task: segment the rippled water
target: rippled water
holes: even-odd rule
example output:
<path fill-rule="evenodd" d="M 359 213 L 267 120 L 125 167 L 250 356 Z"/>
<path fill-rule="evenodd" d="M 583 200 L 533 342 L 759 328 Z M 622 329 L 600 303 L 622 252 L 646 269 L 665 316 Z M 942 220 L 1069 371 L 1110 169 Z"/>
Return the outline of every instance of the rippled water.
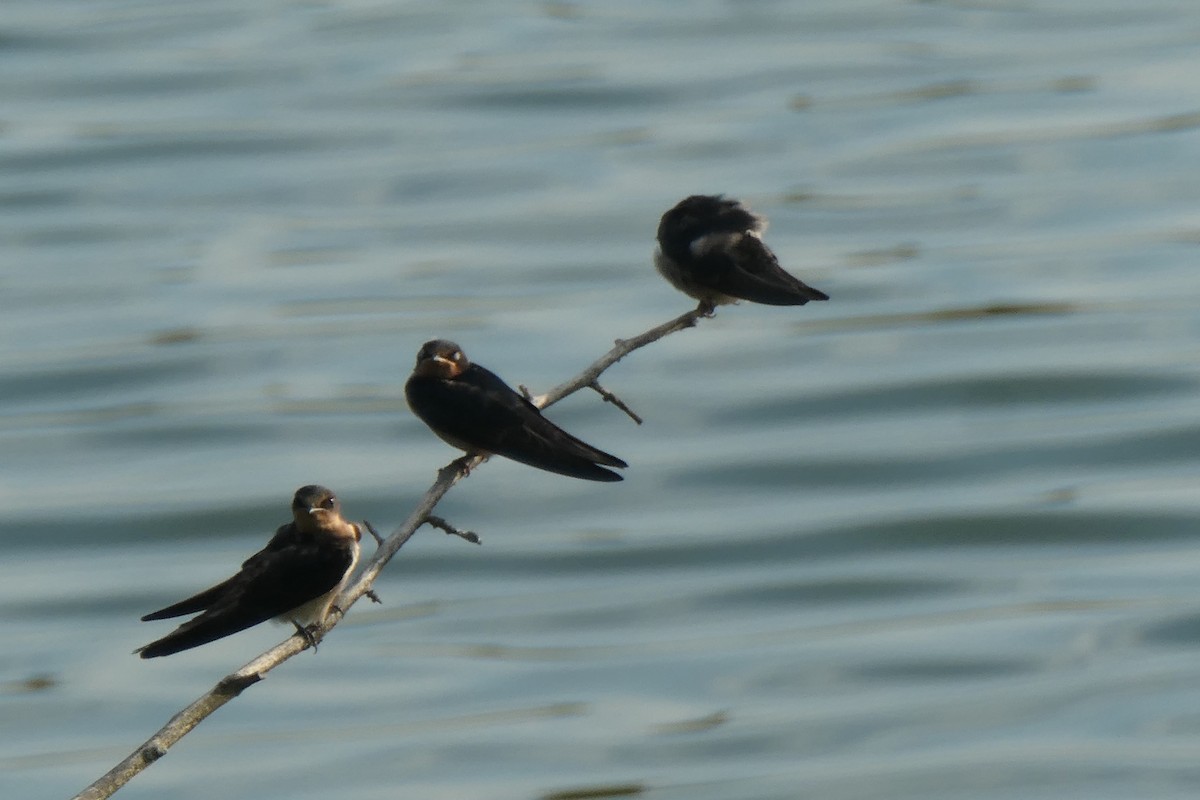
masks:
<path fill-rule="evenodd" d="M 481 363 L 538 392 L 573 374 L 610 345 L 688 308 L 649 265 L 657 216 L 686 193 L 728 191 L 772 218 L 768 240 L 791 268 L 834 299 L 798 309 L 740 306 L 631 356 L 604 379 L 647 420 L 640 428 L 592 396 L 571 397 L 550 416 L 633 465 L 622 485 L 585 484 L 497 460 L 454 490 L 439 512 L 484 536 L 482 548 L 424 531 L 402 550 L 378 584 L 384 606 L 358 605 L 315 655 L 302 654 L 214 716 L 121 792 L 121 797 L 722 798 L 1192 798 L 1200 746 L 1196 508 L 1200 187 L 1190 169 L 1200 155 L 1195 9 L 1175 2 L 543 2 L 12 2 L 0 30 L 0 283 L 7 309 L 0 317 L 0 543 L 0 781 L 6 797 L 68 797 L 99 776 L 217 679 L 284 636 L 270 625 L 173 658 L 144 663 L 128 653 L 168 629 L 137 617 L 224 577 L 285 519 L 292 490 L 311 481 L 335 487 L 352 516 L 395 527 L 453 453 L 406 412 L 400 391 L 418 345 L 435 334 L 455 338 Z"/>

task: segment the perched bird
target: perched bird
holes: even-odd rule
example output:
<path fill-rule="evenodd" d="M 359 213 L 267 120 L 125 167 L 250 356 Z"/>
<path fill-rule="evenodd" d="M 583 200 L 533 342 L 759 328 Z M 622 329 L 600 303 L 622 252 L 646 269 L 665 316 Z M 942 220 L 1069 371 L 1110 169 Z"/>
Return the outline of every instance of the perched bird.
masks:
<path fill-rule="evenodd" d="M 268 545 L 245 561 L 240 571 L 229 579 L 194 596 L 142 617 L 143 622 L 202 612 L 166 636 L 134 651 L 144 659 L 169 655 L 217 640 L 273 618 L 296 625 L 297 631 L 314 644 L 307 626 L 321 622 L 359 561 L 361 532 L 357 526 L 342 519 L 339 500 L 331 490 L 315 484 L 297 489 L 292 504 L 293 521 L 278 528 Z"/>
<path fill-rule="evenodd" d="M 700 310 L 710 314 L 716 305 L 732 303 L 740 299 L 771 305 L 802 305 L 811 300 L 828 300 L 826 294 L 805 284 L 782 269 L 775 255 L 760 239 L 767 226 L 766 218 L 752 213 L 738 201 L 719 196 L 693 195 L 681 201 L 661 217 L 657 233 L 659 247 L 655 254 L 656 267 L 666 280 L 679 290 L 700 301 Z"/>
<path fill-rule="evenodd" d="M 486 368 L 470 362 L 457 344 L 446 340 L 432 340 L 424 344 L 418 352 L 415 369 L 405 385 L 406 400 L 413 412 L 447 443 L 472 455 L 500 455 L 527 465 L 571 477 L 599 481 L 621 481 L 622 476 L 601 466 L 626 467 L 625 461 L 591 446 L 569 434 L 544 417 L 540 410 Z"/>

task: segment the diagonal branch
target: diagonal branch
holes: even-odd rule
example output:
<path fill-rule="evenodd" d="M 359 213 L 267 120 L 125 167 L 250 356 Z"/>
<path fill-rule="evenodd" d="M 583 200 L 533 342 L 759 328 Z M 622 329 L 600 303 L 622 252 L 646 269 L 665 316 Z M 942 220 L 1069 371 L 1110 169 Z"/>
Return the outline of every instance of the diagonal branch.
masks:
<path fill-rule="evenodd" d="M 224 678 L 205 694 L 176 714 L 156 733 L 111 770 L 77 795 L 75 800 L 102 800 L 109 797 L 135 776 L 161 757 L 188 732 L 222 706 L 265 677 L 268 672 L 309 647 L 310 643 L 297 633 Z M 329 615 L 310 632 L 317 644 L 344 616 L 346 611 L 364 595 L 371 596 L 373 583 L 390 560 L 420 527 L 431 520 L 432 511 L 449 490 L 484 461 L 481 457 L 457 459 L 439 470 L 435 481 L 401 525 L 381 543 L 356 580 L 339 594 Z M 578 391 L 594 386 L 603 372 L 629 354 L 672 333 L 694 327 L 699 319 L 712 316 L 697 308 L 630 339 L 617 340 L 613 348 L 579 374 L 531 401 L 540 408 L 545 408 Z"/>
<path fill-rule="evenodd" d="M 545 408 L 586 387 L 598 380 L 601 374 L 630 353 L 675 332 L 696 326 L 698 320 L 707 316 L 699 309 L 695 309 L 630 339 L 619 339 L 614 343 L 614 347 L 579 374 L 542 395 L 531 400 L 538 408 Z"/>

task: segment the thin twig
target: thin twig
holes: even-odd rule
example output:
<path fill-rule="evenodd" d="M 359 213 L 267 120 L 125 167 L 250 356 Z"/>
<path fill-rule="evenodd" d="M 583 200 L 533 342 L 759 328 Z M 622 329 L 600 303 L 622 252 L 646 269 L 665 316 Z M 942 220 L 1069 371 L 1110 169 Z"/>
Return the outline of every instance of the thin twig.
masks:
<path fill-rule="evenodd" d="M 221 680 L 212 689 L 175 715 L 157 732 L 111 770 L 77 795 L 75 800 L 102 800 L 109 797 L 140 772 L 160 758 L 188 732 L 222 706 L 265 677 L 268 672 L 310 646 L 300 635 L 293 635 Z M 318 643 L 344 616 L 346 611 L 365 594 L 378 602 L 372 590 L 373 584 L 389 561 L 423 524 L 431 521 L 432 511 L 449 490 L 484 461 L 481 457 L 469 455 L 455 460 L 438 470 L 436 479 L 401 525 L 383 540 L 356 580 L 335 599 L 334 606 L 324 620 L 308 629 L 313 641 Z M 712 316 L 697 308 L 632 338 L 616 341 L 614 347 L 576 376 L 530 401 L 540 408 L 545 408 L 582 389 L 594 386 L 603 372 L 630 353 L 672 333 L 695 326 L 699 319 Z M 378 535 L 369 524 L 364 523 L 378 540 Z"/>
<path fill-rule="evenodd" d="M 481 538 L 474 532 L 461 530 L 453 526 L 442 517 L 433 515 L 429 515 L 426 520 L 427 524 L 443 531 L 448 534 L 460 537 L 469 542 L 476 544 L 481 544 Z"/>
<path fill-rule="evenodd" d="M 384 541 L 383 537 L 378 532 L 370 522 L 364 519 L 362 523 L 367 529 L 368 531 L 375 540 L 377 545 L 382 545 Z"/>
<path fill-rule="evenodd" d="M 694 309 L 635 337 L 616 340 L 613 348 L 578 375 L 555 387 L 545 394 L 531 399 L 532 403 L 540 408 L 545 408 L 586 387 L 598 379 L 603 372 L 630 353 L 675 332 L 696 326 L 698 320 L 706 316 L 698 309 Z"/>
<path fill-rule="evenodd" d="M 370 522 L 364 519 L 362 523 L 367 529 L 376 542 L 377 547 L 383 545 L 384 539 L 378 532 Z M 373 589 L 367 589 L 364 593 L 374 604 L 382 604 L 382 600 Z"/>
<path fill-rule="evenodd" d="M 596 380 L 589 384 L 589 387 L 598 393 L 603 399 L 606 402 L 612 403 L 629 416 L 638 425 L 644 424 L 642 418 L 638 415 L 626 404 L 617 396 L 600 385 Z"/>

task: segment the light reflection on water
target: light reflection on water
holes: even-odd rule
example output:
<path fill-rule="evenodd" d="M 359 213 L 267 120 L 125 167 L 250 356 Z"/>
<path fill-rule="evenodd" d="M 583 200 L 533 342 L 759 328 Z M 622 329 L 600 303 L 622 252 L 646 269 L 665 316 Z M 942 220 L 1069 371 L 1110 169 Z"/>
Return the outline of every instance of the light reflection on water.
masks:
<path fill-rule="evenodd" d="M 13 796 L 66 796 L 100 775 L 218 678 L 285 635 L 269 625 L 169 660 L 143 664 L 128 652 L 162 632 L 138 616 L 226 575 L 282 522 L 294 487 L 316 481 L 336 487 L 351 515 L 395 526 L 452 453 L 405 411 L 400 389 L 421 341 L 447 335 L 512 382 L 547 389 L 610 346 L 687 308 L 653 273 L 649 256 L 658 215 L 686 193 L 728 191 L 772 217 L 768 238 L 787 265 L 834 298 L 799 310 L 738 306 L 623 361 L 604 380 L 647 420 L 641 428 L 590 396 L 567 399 L 550 416 L 633 465 L 624 484 L 597 487 L 494 462 L 450 494 L 440 513 L 485 537 L 479 549 L 432 532 L 414 538 L 379 581 L 384 606 L 357 606 L 316 655 L 302 654 L 206 722 L 120 796 L 419 797 L 898 798 L 1191 797 L 1197 732 L 1194 515 L 1198 189 L 1184 165 L 1196 161 L 1195 13 L 1171 3 L 738 3 L 578 5 L 287 3 L 248 7 L 215 1 L 182 5 L 10 3 L 1 40 L 0 221 L 7 312 L 0 316 L 0 536 L 10 557 L 0 564 L 0 771 Z"/>

